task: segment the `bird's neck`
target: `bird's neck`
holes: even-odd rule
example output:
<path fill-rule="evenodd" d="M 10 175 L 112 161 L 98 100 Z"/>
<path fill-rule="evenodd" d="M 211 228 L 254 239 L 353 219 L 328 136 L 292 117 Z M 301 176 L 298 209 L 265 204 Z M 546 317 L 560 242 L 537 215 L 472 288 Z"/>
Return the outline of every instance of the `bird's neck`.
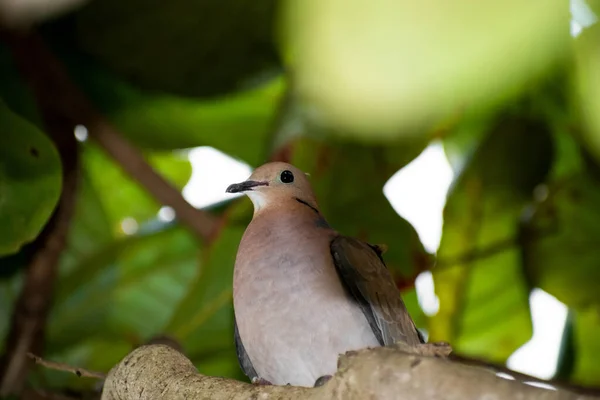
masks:
<path fill-rule="evenodd" d="M 307 201 L 294 196 L 290 198 L 279 199 L 264 207 L 255 210 L 252 223 L 258 224 L 262 220 L 278 221 L 286 225 L 295 225 L 299 224 L 314 225 L 314 227 L 331 229 L 324 217 L 320 212 L 313 201 Z"/>

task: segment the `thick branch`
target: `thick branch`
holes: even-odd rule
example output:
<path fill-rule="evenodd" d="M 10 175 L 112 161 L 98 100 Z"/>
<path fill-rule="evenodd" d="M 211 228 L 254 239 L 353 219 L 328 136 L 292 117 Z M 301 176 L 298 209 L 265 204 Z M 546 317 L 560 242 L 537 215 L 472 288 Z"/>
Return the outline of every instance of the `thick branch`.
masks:
<path fill-rule="evenodd" d="M 109 374 L 105 383 L 102 400 L 131 400 L 154 399 L 158 400 L 193 399 L 233 400 L 240 399 L 299 400 L 352 399 L 455 400 L 485 399 L 558 400 L 581 400 L 594 398 L 572 393 L 562 389 L 552 390 L 533 387 L 519 382 L 499 378 L 491 371 L 464 365 L 445 359 L 423 356 L 392 348 L 379 348 L 349 353 L 341 357 L 338 372 L 329 382 L 319 388 L 305 388 L 286 386 L 257 386 L 222 378 L 204 376 L 198 373 L 192 363 L 180 353 L 163 344 L 139 347 L 123 359 Z"/>
<path fill-rule="evenodd" d="M 37 99 L 53 110 L 55 114 L 62 116 L 71 122 L 71 133 L 76 124 L 83 124 L 87 128 L 90 135 L 122 168 L 129 175 L 138 182 L 160 203 L 173 208 L 179 221 L 202 239 L 208 241 L 219 225 L 215 217 L 192 206 L 184 199 L 180 192 L 161 176 L 149 165 L 140 152 L 118 133 L 114 127 L 102 116 L 95 109 L 83 94 L 70 80 L 63 66 L 46 47 L 42 39 L 35 34 L 18 36 L 4 33 L 3 37 L 10 46 L 14 57 L 22 74 L 34 89 Z"/>

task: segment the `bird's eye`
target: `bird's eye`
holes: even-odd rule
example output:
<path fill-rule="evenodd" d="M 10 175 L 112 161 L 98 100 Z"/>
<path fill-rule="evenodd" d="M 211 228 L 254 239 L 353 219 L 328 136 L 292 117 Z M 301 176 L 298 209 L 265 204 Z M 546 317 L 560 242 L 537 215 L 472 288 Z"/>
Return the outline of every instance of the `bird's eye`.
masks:
<path fill-rule="evenodd" d="M 281 182 L 286 183 L 292 183 L 294 180 L 294 176 L 292 172 L 288 170 L 284 170 L 280 175 Z"/>

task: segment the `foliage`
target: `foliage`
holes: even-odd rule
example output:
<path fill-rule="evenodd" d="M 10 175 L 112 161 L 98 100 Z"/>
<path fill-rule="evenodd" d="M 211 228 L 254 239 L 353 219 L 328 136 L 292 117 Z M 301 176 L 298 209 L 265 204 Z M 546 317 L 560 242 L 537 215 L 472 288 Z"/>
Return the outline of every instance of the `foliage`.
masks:
<path fill-rule="evenodd" d="M 532 288 L 541 288 L 569 306 L 571 316 L 562 354 L 561 377 L 577 383 L 600 385 L 599 307 L 600 209 L 598 75 L 597 25 L 575 38 L 568 36 L 568 11 L 563 4 L 543 4 L 548 13 L 539 14 L 540 2 L 481 2 L 473 9 L 472 2 L 439 3 L 398 1 L 389 9 L 355 1 L 287 1 L 279 11 L 274 1 L 213 3 L 206 1 L 143 2 L 95 1 L 39 27 L 44 40 L 95 108 L 144 154 L 154 168 L 180 190 L 188 181 L 192 170 L 184 150 L 198 146 L 211 146 L 253 166 L 282 155 L 310 174 L 323 212 L 338 231 L 390 246 L 384 257 L 397 279 L 415 322 L 434 340 L 450 341 L 460 353 L 501 363 L 532 336 L 528 298 Z M 247 199 L 232 200 L 208 209 L 224 224 L 211 241 L 201 241 L 177 223 L 158 220 L 160 205 L 93 142 L 81 143 L 82 176 L 76 212 L 61 261 L 54 302 L 47 329 L 46 358 L 106 371 L 134 347 L 160 333 L 174 336 L 203 373 L 243 379 L 235 358 L 231 295 L 232 271 L 237 244 L 253 212 Z M 37 106 L 6 47 L 0 47 L 0 120 L 0 215 L 4 224 L 0 232 L 0 338 L 7 332 L 10 313 L 32 249 L 28 246 L 47 222 L 61 192 L 60 161 L 51 141 L 44 134 Z M 445 210 L 442 241 L 437 255 L 426 254 L 413 226 L 395 213 L 382 191 L 389 178 L 418 155 L 433 140 L 441 140 L 455 173 Z M 418 273 L 431 268 L 441 309 L 435 316 L 426 316 L 418 305 L 413 283 Z M 31 381 L 47 386 L 90 386 L 87 382 L 49 371 L 37 371 Z M 137 233 L 126 233 L 120 225 L 128 217 L 138 222 Z"/>

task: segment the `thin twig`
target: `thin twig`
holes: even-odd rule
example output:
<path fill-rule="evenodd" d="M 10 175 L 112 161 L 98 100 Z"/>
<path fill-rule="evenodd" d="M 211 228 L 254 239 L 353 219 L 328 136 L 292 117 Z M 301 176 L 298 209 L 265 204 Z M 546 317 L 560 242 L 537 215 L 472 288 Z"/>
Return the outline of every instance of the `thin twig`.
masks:
<path fill-rule="evenodd" d="M 40 357 L 35 355 L 31 353 L 27 353 L 27 356 L 33 360 L 36 364 L 44 367 L 48 369 L 67 372 L 72 373 L 79 377 L 82 377 L 98 379 L 106 379 L 106 374 L 101 373 L 71 366 L 67 364 L 51 361 L 45 360 Z"/>

